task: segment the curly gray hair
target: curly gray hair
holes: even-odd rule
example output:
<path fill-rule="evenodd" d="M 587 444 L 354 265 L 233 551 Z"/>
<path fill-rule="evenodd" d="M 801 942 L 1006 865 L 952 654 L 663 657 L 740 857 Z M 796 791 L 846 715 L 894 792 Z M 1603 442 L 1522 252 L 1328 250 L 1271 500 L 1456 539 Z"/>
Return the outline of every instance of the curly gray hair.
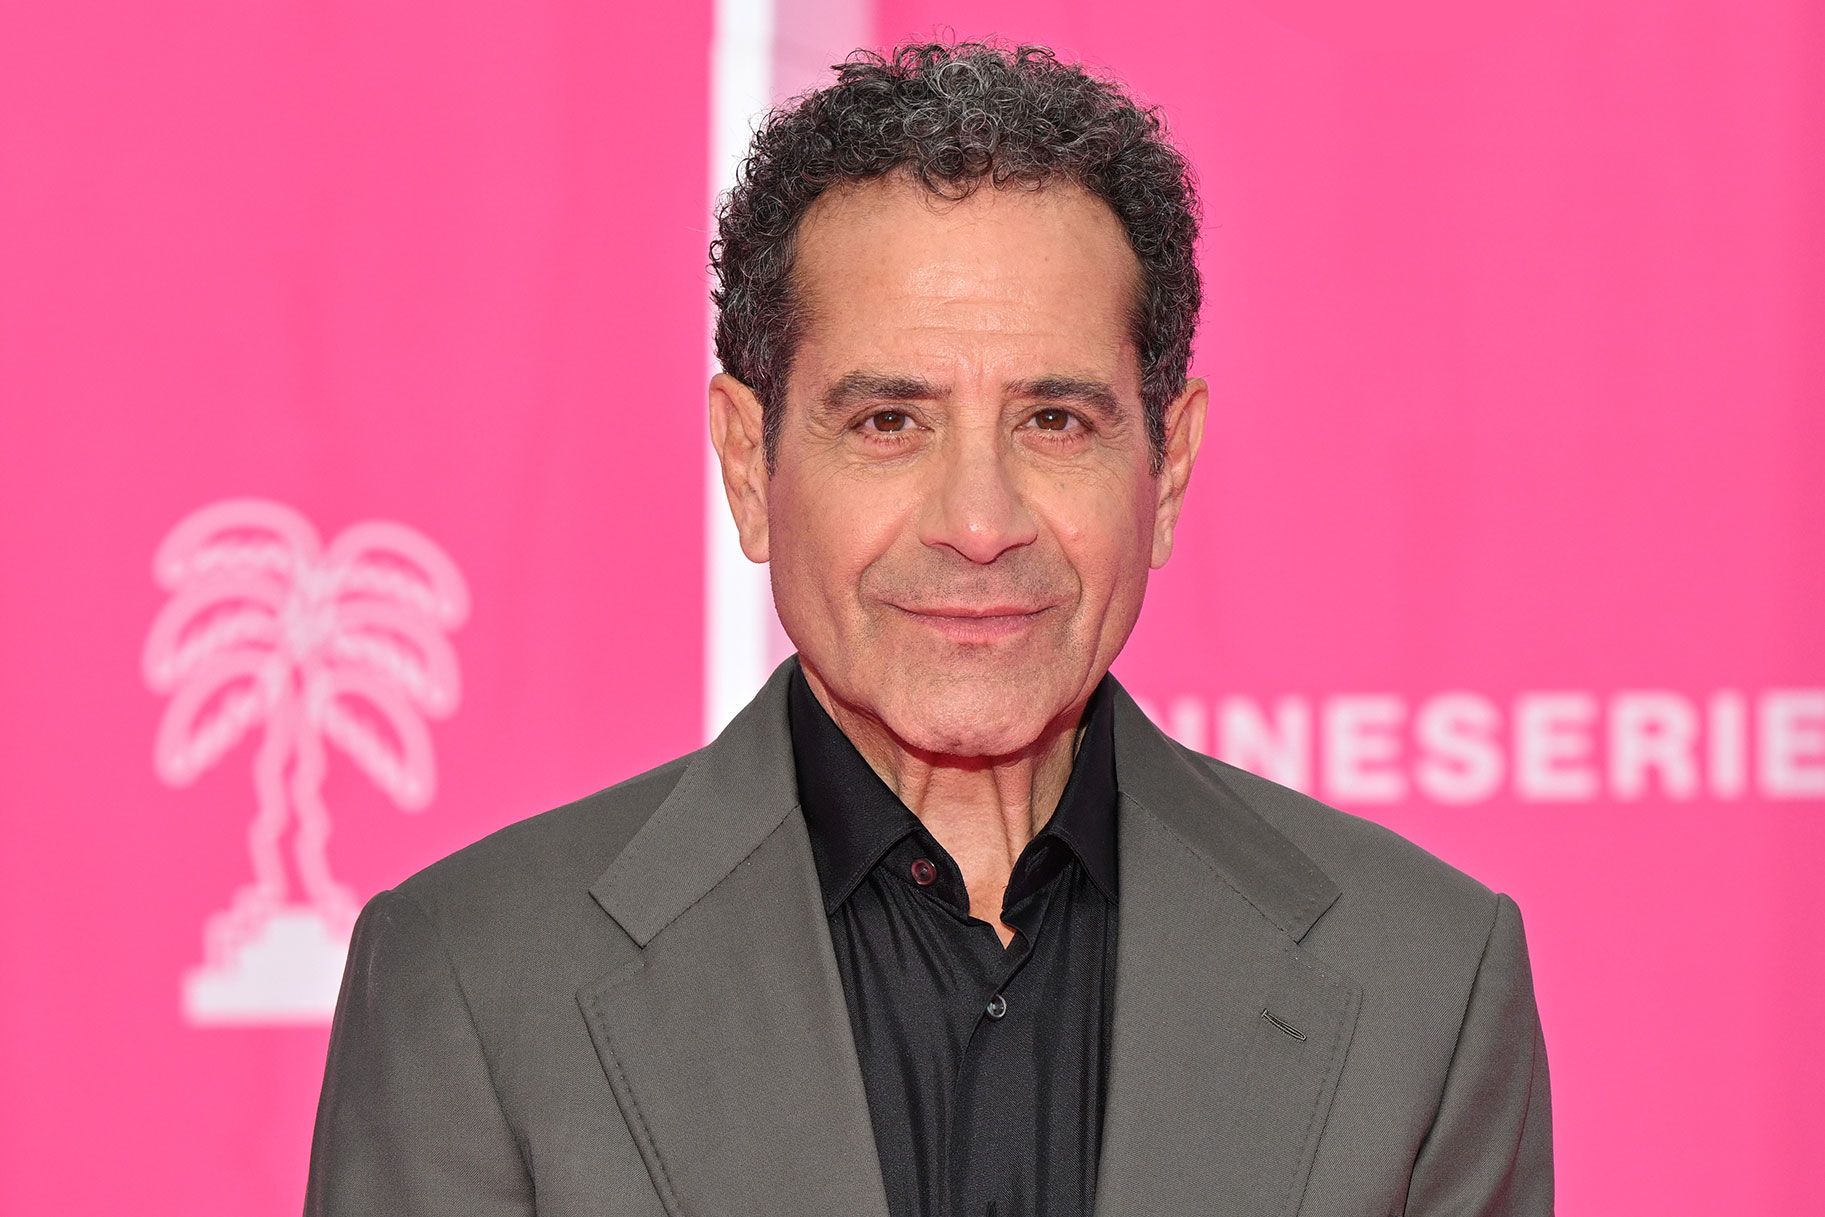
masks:
<path fill-rule="evenodd" d="M 1164 408 L 1184 387 L 1202 293 L 1195 253 L 1199 209 L 1189 166 L 1167 140 L 1158 109 L 1138 105 L 1114 82 L 1098 79 L 1041 47 L 934 43 L 901 47 L 888 56 L 860 50 L 837 68 L 837 81 L 772 112 L 761 126 L 718 213 L 718 235 L 710 247 L 717 309 L 716 351 L 725 371 L 753 388 L 763 407 L 765 451 L 770 468 L 776 455 L 789 373 L 806 318 L 793 292 L 794 237 L 805 212 L 829 187 L 904 172 L 938 195 L 962 199 L 983 182 L 1037 187 L 1054 180 L 1070 181 L 1104 200 L 1118 217 L 1142 269 L 1130 326 L 1140 365 L 1142 400 L 1156 473 L 1164 454 Z"/>

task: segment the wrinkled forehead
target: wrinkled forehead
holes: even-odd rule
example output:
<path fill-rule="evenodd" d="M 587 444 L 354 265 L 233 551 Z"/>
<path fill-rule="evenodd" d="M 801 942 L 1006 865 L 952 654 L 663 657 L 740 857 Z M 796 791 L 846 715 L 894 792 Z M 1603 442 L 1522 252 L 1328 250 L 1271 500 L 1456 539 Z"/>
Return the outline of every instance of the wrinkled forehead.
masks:
<path fill-rule="evenodd" d="M 1030 355 L 1067 349 L 1111 376 L 1134 359 L 1132 331 L 1140 267 L 1117 216 L 1103 200 L 1073 183 L 983 185 L 959 199 L 938 195 L 904 174 L 827 191 L 805 215 L 796 241 L 794 291 L 802 326 L 795 364 L 804 359 L 831 376 L 849 373 L 848 362 L 869 352 L 892 357 L 947 350 L 961 358 L 990 358 L 998 347 L 1013 347 Z"/>

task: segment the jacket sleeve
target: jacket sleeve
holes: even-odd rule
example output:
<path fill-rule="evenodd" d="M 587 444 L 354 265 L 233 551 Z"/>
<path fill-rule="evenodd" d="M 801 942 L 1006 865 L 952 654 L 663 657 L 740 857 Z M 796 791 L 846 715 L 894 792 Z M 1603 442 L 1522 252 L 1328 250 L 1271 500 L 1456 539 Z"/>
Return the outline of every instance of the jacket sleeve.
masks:
<path fill-rule="evenodd" d="M 449 957 L 432 921 L 409 897 L 385 891 L 368 903 L 355 927 L 332 1032 L 313 1141 L 305 1205 L 306 1217 L 413 1217 L 461 1213 L 487 1217 L 532 1214 L 533 1186 L 521 1150 L 502 1110 L 478 1033 Z"/>
<path fill-rule="evenodd" d="M 1550 1098 L 1546 1057 L 1519 908 L 1507 896 L 1498 896 L 1494 920 L 1472 988 L 1435 1121 L 1417 1157 L 1408 1192 L 1407 1217 L 1550 1217 L 1554 1204 Z"/>

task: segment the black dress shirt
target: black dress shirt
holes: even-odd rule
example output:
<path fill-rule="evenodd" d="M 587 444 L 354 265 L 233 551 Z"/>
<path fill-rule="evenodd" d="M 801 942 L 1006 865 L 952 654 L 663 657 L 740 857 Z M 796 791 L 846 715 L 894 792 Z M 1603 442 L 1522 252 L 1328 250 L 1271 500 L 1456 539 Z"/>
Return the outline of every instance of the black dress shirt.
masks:
<path fill-rule="evenodd" d="M 1075 1217 L 1090 1214 L 1094 1197 L 1113 1002 L 1116 916 L 1116 790 L 1109 682 L 1105 679 L 1088 704 L 1072 772 L 1056 811 L 1014 863 L 1001 918 L 1017 934 L 1005 949 L 990 924 L 970 916 L 966 887 L 957 864 L 876 774 L 817 701 L 801 673 L 794 673 L 789 704 L 798 783 L 858 1052 L 891 1217 Z"/>

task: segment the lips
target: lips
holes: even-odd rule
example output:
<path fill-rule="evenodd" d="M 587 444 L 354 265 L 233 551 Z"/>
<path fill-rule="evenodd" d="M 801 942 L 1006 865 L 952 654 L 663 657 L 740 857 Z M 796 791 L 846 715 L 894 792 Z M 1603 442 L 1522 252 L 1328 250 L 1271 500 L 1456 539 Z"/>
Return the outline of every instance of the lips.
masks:
<path fill-rule="evenodd" d="M 916 616 L 957 619 L 979 619 L 1009 617 L 1029 617 L 1045 611 L 1051 606 L 999 605 L 905 605 L 895 604 L 896 608 Z"/>
<path fill-rule="evenodd" d="M 981 645 L 1014 638 L 1026 633 L 1048 612 L 1051 606 L 1031 607 L 1020 605 L 920 605 L 916 607 L 893 605 L 914 623 L 953 643 Z"/>

